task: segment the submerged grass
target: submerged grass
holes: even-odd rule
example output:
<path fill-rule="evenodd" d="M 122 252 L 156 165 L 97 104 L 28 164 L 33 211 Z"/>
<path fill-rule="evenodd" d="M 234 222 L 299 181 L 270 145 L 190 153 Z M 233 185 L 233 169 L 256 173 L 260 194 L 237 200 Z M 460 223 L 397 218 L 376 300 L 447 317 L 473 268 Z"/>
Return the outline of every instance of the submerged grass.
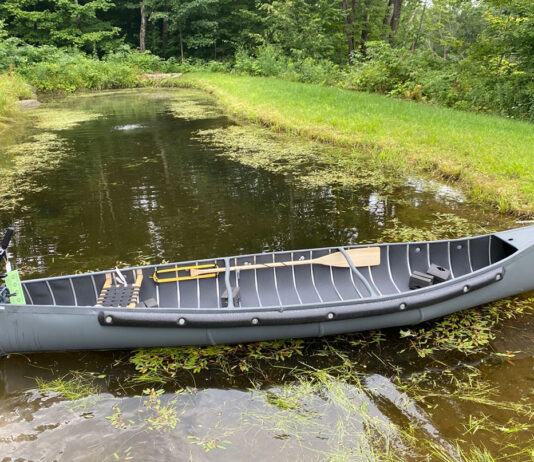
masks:
<path fill-rule="evenodd" d="M 95 383 L 95 377 L 93 374 L 75 371 L 53 380 L 48 381 L 37 377 L 35 380 L 38 388 L 41 392 L 48 394 L 52 393 L 71 401 L 79 400 L 97 394 L 99 390 Z"/>
<path fill-rule="evenodd" d="M 534 143 L 534 127 L 530 124 L 487 115 L 469 113 L 392 99 L 379 95 L 284 81 L 276 79 L 201 73 L 187 75 L 175 81 L 168 81 L 166 85 L 191 86 L 213 92 L 231 112 L 248 120 L 267 125 L 276 130 L 283 131 L 334 144 L 351 147 L 379 159 L 381 163 L 414 170 L 439 177 L 455 180 L 466 189 L 474 200 L 490 204 L 501 210 L 530 215 L 534 214 L 534 186 L 531 179 L 534 175 L 531 147 Z"/>

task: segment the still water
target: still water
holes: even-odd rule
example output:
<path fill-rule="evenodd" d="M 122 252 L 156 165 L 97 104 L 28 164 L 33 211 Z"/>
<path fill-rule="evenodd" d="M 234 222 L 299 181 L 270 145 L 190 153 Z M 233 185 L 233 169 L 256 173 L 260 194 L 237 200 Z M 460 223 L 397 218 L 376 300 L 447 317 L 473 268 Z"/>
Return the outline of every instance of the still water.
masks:
<path fill-rule="evenodd" d="M 185 460 L 428 460 L 456 460 L 462 452 L 468 461 L 487 452 L 511 461 L 534 459 L 534 318 L 528 313 L 506 321 L 490 345 L 473 355 L 456 352 L 425 354 L 411 345 L 407 331 L 397 330 L 285 345 L 292 351 L 283 362 L 278 355 L 261 354 L 205 363 L 199 372 L 180 368 L 163 381 L 143 377 L 133 366 L 130 352 L 97 352 L 15 355 L 0 359 L 0 461 Z M 436 214 L 453 214 L 481 226 L 504 229 L 514 222 L 468 204 L 456 190 L 407 176 L 386 192 L 375 184 L 346 188 L 328 184 L 305 187 L 298 181 L 299 169 L 280 172 L 250 166 L 224 154 L 226 148 L 198 134 L 235 127 L 235 122 L 225 117 L 208 96 L 189 90 L 138 90 L 96 94 L 50 101 L 45 106 L 54 116 L 78 114 L 78 122 L 46 127 L 46 119 L 36 124 L 31 116 L 16 143 L 23 144 L 46 131 L 59 141 L 63 155 L 53 168 L 30 171 L 32 188 L 20 191 L 16 206 L 0 214 L 0 225 L 16 227 L 11 260 L 25 278 L 64 274 L 138 263 L 187 260 L 271 250 L 293 249 L 375 241 L 396 222 L 413 227 L 430 227 Z M 84 396 L 68 398 L 50 386 L 56 379 L 85 384 Z M 0 166 L 12 161 L 11 148 L 0 143 Z M 279 139 L 287 150 L 287 136 Z"/>

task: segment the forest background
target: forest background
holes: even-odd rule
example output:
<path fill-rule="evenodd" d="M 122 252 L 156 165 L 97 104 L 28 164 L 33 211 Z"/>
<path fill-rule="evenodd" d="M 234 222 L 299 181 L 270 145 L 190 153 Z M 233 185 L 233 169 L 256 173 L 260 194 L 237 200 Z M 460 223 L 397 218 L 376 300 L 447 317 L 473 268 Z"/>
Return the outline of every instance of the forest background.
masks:
<path fill-rule="evenodd" d="M 335 86 L 428 102 L 459 109 L 492 113 L 534 121 L 534 0 L 116 0 L 3 0 L 0 4 L 0 114 L 9 112 L 12 95 L 22 99 L 28 91 L 24 83 L 28 82 L 40 91 L 70 92 L 79 89 L 99 89 L 138 85 L 145 71 L 174 72 L 201 70 L 277 77 L 289 80 Z"/>

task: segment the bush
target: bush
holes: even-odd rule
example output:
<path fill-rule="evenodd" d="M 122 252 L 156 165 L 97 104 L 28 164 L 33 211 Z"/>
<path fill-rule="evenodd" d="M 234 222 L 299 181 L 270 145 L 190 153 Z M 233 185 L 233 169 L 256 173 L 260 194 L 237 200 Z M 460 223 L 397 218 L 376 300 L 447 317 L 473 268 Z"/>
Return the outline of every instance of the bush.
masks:
<path fill-rule="evenodd" d="M 102 61 L 81 56 L 64 56 L 57 62 L 43 62 L 23 68 L 20 72 L 28 81 L 40 91 L 45 92 L 73 92 L 80 89 L 86 89 L 99 90 L 103 89 L 138 86 L 140 79 L 140 70 L 123 63 Z"/>

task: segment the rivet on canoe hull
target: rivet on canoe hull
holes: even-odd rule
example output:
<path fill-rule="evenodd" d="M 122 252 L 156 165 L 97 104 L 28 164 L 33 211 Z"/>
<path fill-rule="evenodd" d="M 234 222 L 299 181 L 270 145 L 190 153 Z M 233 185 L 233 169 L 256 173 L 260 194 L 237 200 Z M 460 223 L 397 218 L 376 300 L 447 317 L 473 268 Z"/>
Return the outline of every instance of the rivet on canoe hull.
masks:
<path fill-rule="evenodd" d="M 109 316 L 109 315 L 105 317 L 105 320 L 106 324 L 112 324 L 113 320 L 112 316 Z"/>
<path fill-rule="evenodd" d="M 334 313 L 328 313 L 327 318 L 327 319 L 331 320 L 334 319 L 335 316 Z"/>
<path fill-rule="evenodd" d="M 259 323 L 259 322 L 258 318 L 253 318 L 251 321 L 252 325 L 258 325 Z"/>
<path fill-rule="evenodd" d="M 186 320 L 183 318 L 179 318 L 178 323 L 179 326 L 184 326 L 186 324 Z"/>
<path fill-rule="evenodd" d="M 406 303 L 401 303 L 399 306 L 400 310 L 405 310 L 407 306 Z"/>
<path fill-rule="evenodd" d="M 463 292 L 466 293 L 470 290 L 469 286 L 467 285 L 463 287 Z"/>
<path fill-rule="evenodd" d="M 498 282 L 499 281 L 502 279 L 502 274 L 500 273 L 498 273 L 495 278 Z"/>

